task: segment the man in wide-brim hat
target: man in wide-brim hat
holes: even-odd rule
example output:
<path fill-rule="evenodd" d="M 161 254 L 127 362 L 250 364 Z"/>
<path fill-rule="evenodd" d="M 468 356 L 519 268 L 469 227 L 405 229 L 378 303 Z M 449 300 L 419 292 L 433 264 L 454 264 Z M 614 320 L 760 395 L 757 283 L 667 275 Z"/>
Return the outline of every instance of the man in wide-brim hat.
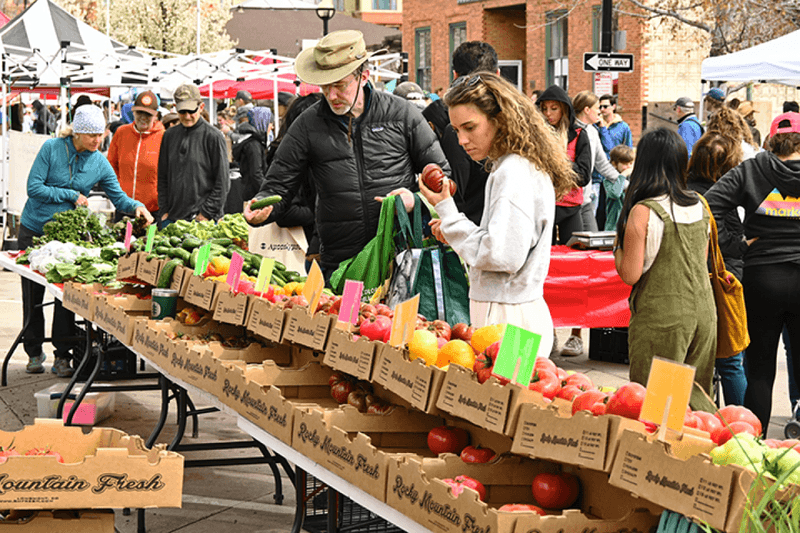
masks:
<path fill-rule="evenodd" d="M 321 244 L 321 266 L 327 278 L 345 260 L 355 255 L 375 236 L 380 212 L 379 198 L 399 193 L 409 211 L 415 201 L 411 192 L 419 189 L 415 177 L 429 163 L 437 163 L 449 176 L 450 168 L 433 132 L 419 111 L 403 99 L 375 90 L 370 82 L 367 61 L 373 54 L 367 52 L 362 32 L 345 30 L 328 34 L 314 47 L 305 50 L 298 55 L 295 66 L 298 77 L 304 82 L 320 86 L 325 99 L 311 106 L 294 121 L 280 145 L 257 198 L 280 194 L 282 202 L 253 212 L 247 204 L 244 214 L 249 223 L 256 225 L 266 221 L 286 225 L 292 201 L 304 180 L 312 180 L 317 191 L 316 222 Z"/>

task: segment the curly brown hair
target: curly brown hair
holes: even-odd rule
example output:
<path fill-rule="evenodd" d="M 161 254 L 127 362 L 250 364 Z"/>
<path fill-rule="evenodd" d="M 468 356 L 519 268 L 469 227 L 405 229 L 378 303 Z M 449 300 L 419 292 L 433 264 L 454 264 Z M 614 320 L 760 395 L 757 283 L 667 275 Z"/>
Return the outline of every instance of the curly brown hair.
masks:
<path fill-rule="evenodd" d="M 560 199 L 576 185 L 576 177 L 566 153 L 565 147 L 560 144 L 542 115 L 536 108 L 535 104 L 507 81 L 494 73 L 482 71 L 460 78 L 445 95 L 444 100 L 448 107 L 471 104 L 488 117 L 498 129 L 489 153 L 489 164 L 507 154 L 517 154 L 531 161 L 536 167 L 550 176 L 556 193 L 556 198 Z"/>
<path fill-rule="evenodd" d="M 717 109 L 709 118 L 706 125 L 706 131 L 718 133 L 728 137 L 739 145 L 743 141 L 751 145 L 756 146 L 750 129 L 741 114 L 737 111 L 726 106 L 722 106 Z"/>
<path fill-rule="evenodd" d="M 735 142 L 732 138 L 713 131 L 708 131 L 694 144 L 688 168 L 688 181 L 706 181 L 714 183 L 727 172 L 742 162 L 742 156 L 741 142 Z"/>

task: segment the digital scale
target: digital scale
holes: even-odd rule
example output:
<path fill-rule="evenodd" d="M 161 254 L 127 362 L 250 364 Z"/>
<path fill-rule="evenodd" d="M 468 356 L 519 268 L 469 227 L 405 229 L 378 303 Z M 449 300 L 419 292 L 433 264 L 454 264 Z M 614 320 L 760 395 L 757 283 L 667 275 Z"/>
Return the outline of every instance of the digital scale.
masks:
<path fill-rule="evenodd" d="M 616 236 L 616 231 L 599 231 L 597 232 L 574 232 L 566 245 L 572 248 L 583 249 L 612 250 Z"/>

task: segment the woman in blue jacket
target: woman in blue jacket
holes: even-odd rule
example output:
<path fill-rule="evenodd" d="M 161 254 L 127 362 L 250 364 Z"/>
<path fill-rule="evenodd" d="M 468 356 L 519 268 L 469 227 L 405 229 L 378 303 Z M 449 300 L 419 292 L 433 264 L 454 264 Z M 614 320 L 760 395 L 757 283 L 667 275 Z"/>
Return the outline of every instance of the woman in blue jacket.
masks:
<path fill-rule="evenodd" d="M 88 206 L 87 196 L 98 183 L 118 210 L 144 217 L 149 224 L 154 220 L 142 203 L 131 199 L 122 191 L 110 163 L 98 150 L 105 130 L 105 119 L 101 109 L 93 105 L 87 105 L 77 109 L 71 128 L 64 131 L 59 138 L 50 139 L 43 144 L 31 168 L 27 184 L 28 199 L 22 213 L 18 239 L 19 249 L 25 249 L 32 245 L 34 237 L 43 235 L 43 227 L 55 214 L 79 206 Z M 30 373 L 42 373 L 45 356 L 41 349 L 44 335 L 44 317 L 41 307 L 45 287 L 22 277 L 23 323 L 30 321 L 24 340 L 24 347 L 29 359 L 26 371 Z M 64 309 L 59 300 L 55 301 L 52 331 L 55 359 L 52 370 L 60 377 L 69 377 L 74 372 L 70 366 L 71 342 L 60 340 L 74 335 L 74 314 Z"/>

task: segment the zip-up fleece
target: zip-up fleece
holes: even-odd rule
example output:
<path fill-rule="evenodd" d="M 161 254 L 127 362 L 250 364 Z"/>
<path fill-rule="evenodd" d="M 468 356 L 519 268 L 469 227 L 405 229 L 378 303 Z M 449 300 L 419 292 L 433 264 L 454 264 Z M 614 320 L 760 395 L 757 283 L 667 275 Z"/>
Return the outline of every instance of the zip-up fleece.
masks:
<path fill-rule="evenodd" d="M 158 161 L 161 142 L 165 129 L 160 121 L 155 121 L 153 128 L 146 132 L 139 132 L 133 123 L 120 127 L 112 138 L 107 157 L 118 178 L 122 190 L 130 197 L 143 203 L 149 211 L 154 212 L 158 211 Z"/>

